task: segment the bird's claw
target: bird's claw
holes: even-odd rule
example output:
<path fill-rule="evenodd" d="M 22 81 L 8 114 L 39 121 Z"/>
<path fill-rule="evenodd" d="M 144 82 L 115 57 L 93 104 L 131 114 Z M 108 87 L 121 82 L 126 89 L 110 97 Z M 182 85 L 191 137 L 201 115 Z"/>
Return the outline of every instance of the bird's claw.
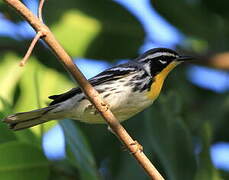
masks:
<path fill-rule="evenodd" d="M 130 154 L 134 154 L 138 152 L 143 152 L 143 146 L 141 145 L 135 140 L 134 142 L 129 145 L 134 146 L 136 146 L 134 151 L 130 152 Z M 120 148 L 124 151 L 127 151 L 127 148 L 124 146 L 123 146 Z"/>
<path fill-rule="evenodd" d="M 110 105 L 106 103 L 102 102 L 101 104 L 104 108 L 105 113 L 110 107 Z"/>
<path fill-rule="evenodd" d="M 139 142 L 135 140 L 134 142 L 129 145 L 134 146 L 136 147 L 134 151 L 129 153 L 134 154 L 138 152 L 143 152 L 143 146 L 142 145 L 138 143 Z"/>

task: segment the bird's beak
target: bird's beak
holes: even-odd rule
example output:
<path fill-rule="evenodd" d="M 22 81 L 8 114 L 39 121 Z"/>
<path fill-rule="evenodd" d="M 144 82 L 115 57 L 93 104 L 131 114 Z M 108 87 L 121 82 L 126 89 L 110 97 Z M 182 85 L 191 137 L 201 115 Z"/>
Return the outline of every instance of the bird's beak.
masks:
<path fill-rule="evenodd" d="M 195 59 L 193 57 L 189 56 L 180 56 L 175 60 L 179 62 L 184 62 L 189 61 Z"/>

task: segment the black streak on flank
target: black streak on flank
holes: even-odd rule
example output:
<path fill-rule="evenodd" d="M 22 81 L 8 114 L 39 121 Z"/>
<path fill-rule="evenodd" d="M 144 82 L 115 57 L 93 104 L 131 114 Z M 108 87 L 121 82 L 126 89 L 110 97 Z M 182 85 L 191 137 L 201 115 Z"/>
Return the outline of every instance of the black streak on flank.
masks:
<path fill-rule="evenodd" d="M 127 87 L 129 86 L 132 86 L 133 84 L 134 83 L 130 81 L 125 84 L 123 85 Z"/>
<path fill-rule="evenodd" d="M 140 88 L 140 92 L 141 92 L 147 89 L 149 92 L 151 87 L 151 86 L 153 82 L 151 79 L 148 84 L 147 82 L 142 88 L 141 90 Z"/>
<path fill-rule="evenodd" d="M 109 92 L 108 94 L 104 95 L 103 98 L 105 98 L 111 95 Z"/>
<path fill-rule="evenodd" d="M 134 87 L 132 88 L 132 92 L 136 92 L 137 91 L 142 92 L 147 89 L 149 92 L 151 87 L 151 86 L 154 81 L 153 79 L 150 79 L 148 83 L 145 83 L 143 87 L 139 86 L 142 84 L 140 83 L 136 83 Z"/>
<path fill-rule="evenodd" d="M 98 94 L 99 93 L 101 93 L 105 92 L 105 89 L 97 89 Z"/>
<path fill-rule="evenodd" d="M 109 91 L 113 91 L 117 89 L 115 88 L 111 88 L 113 89 L 109 89 Z"/>

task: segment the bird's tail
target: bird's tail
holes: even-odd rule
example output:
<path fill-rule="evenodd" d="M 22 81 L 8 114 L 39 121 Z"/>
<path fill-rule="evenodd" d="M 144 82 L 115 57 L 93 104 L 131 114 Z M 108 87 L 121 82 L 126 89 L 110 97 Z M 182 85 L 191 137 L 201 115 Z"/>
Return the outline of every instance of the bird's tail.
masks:
<path fill-rule="evenodd" d="M 15 130 L 19 130 L 35 126 L 39 124 L 41 124 L 54 119 L 58 117 L 59 118 L 61 118 L 57 116 L 58 112 L 57 114 L 50 112 L 57 107 L 57 105 L 54 105 L 31 111 L 27 112 L 15 113 L 17 114 L 10 115 L 4 119 L 3 118 L 3 122 L 7 123 L 11 129 Z"/>

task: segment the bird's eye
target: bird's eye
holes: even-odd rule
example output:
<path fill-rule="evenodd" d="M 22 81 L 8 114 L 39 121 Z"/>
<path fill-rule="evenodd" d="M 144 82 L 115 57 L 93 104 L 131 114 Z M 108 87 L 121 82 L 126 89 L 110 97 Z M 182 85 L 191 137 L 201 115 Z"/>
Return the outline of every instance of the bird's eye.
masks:
<path fill-rule="evenodd" d="M 158 61 L 162 64 L 166 64 L 168 62 L 164 60 L 160 60 Z"/>

